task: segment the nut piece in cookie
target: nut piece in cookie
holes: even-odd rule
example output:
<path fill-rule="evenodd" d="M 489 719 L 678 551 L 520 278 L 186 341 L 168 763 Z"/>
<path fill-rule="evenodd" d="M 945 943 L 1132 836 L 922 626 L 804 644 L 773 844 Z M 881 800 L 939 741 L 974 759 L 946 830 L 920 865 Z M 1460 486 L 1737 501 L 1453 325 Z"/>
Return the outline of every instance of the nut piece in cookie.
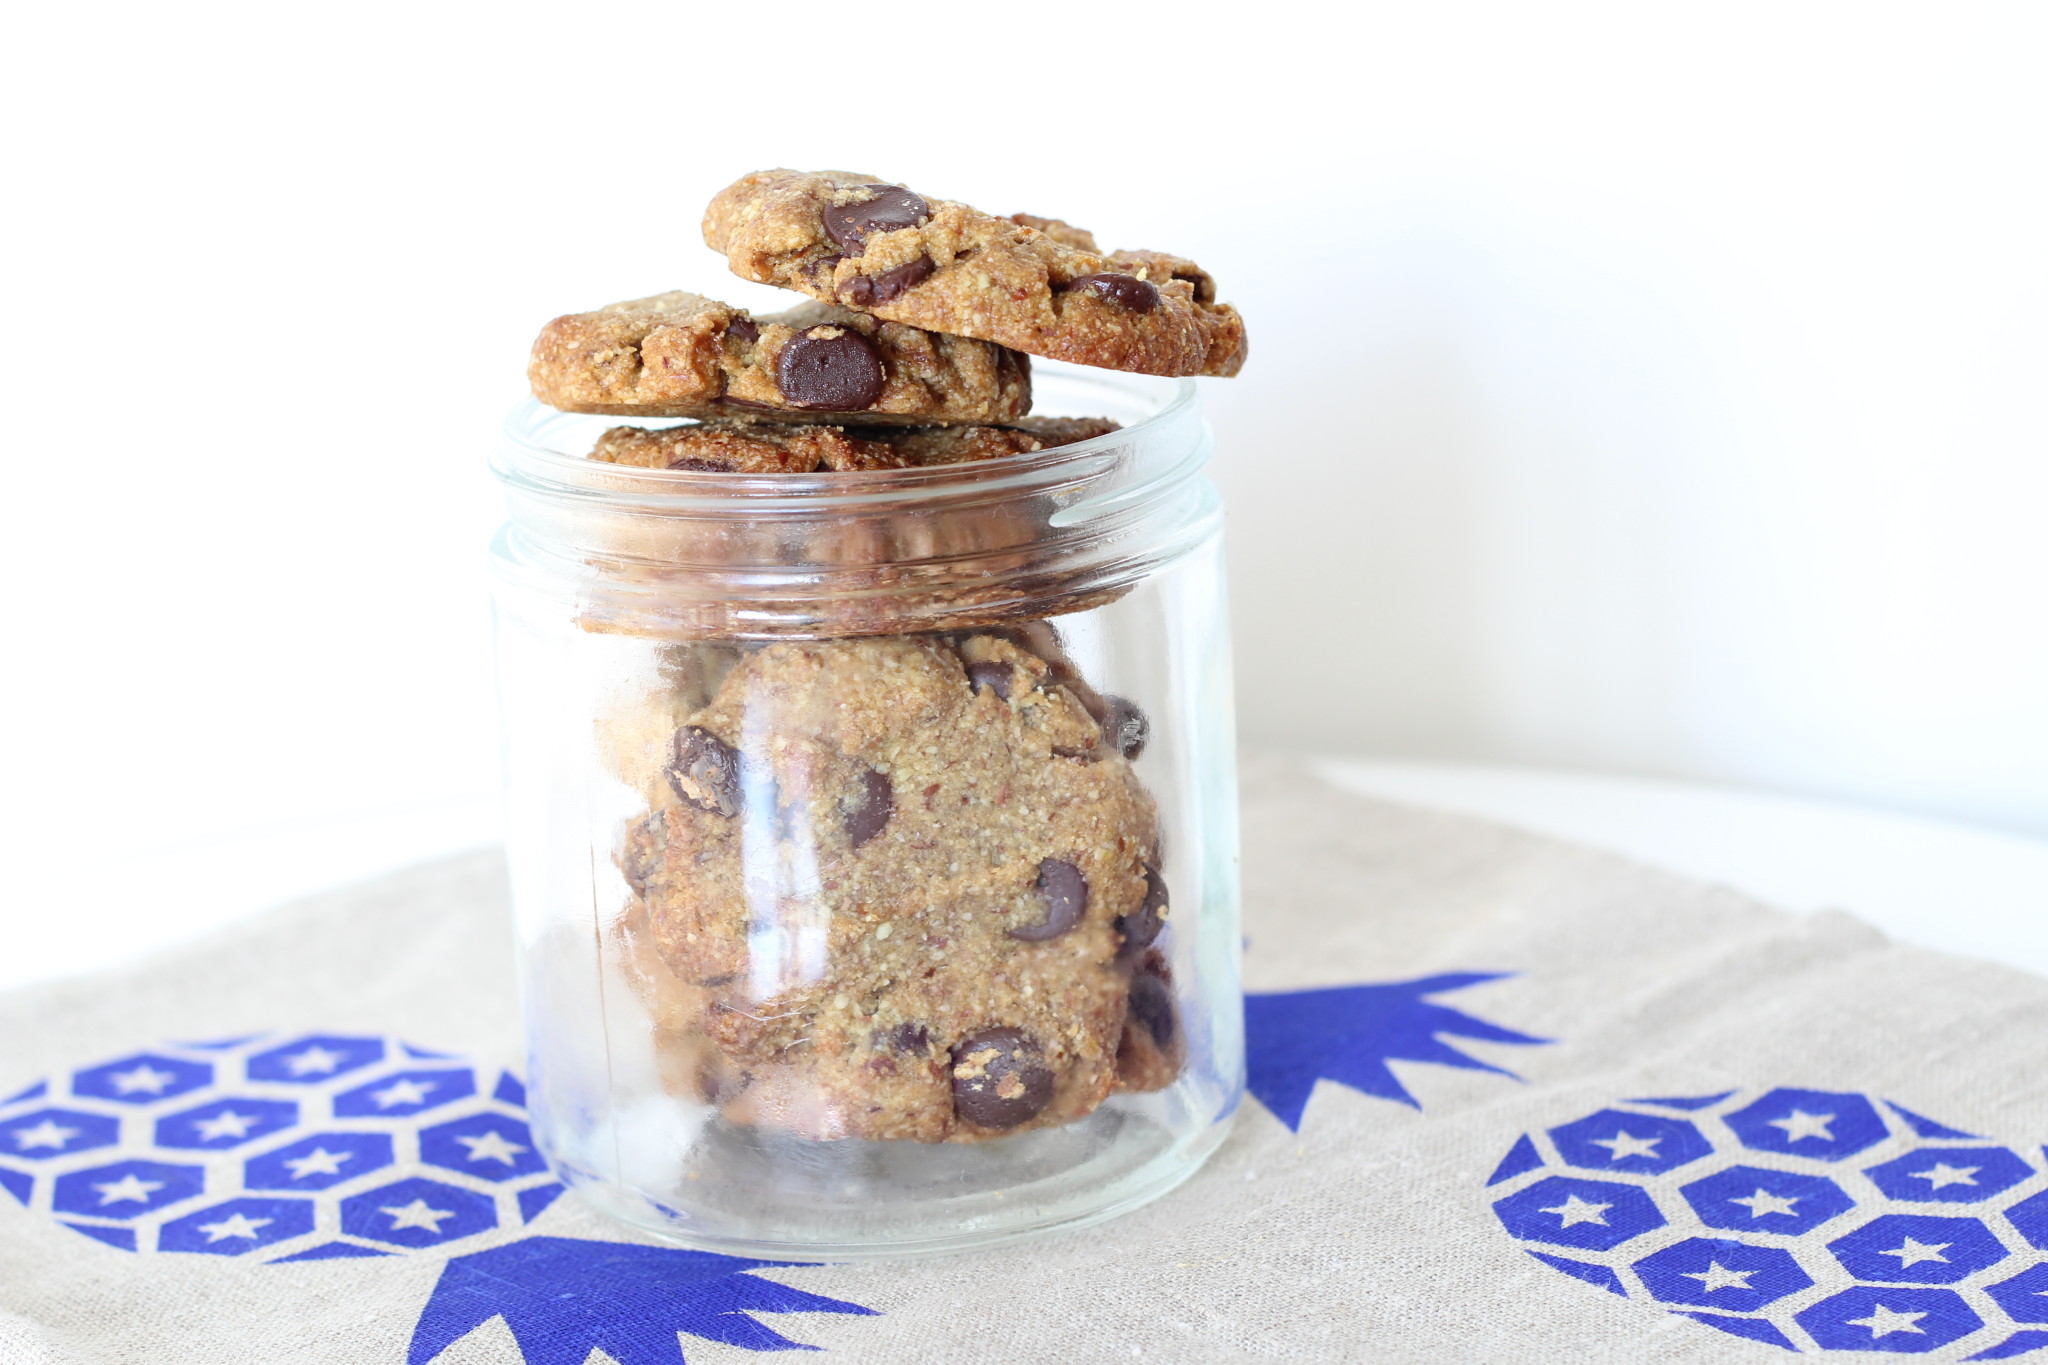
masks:
<path fill-rule="evenodd" d="M 653 811 L 628 825 L 619 860 L 635 902 L 625 921 L 643 932 L 673 986 L 657 982 L 662 1023 L 682 1059 L 670 1070 L 691 1098 L 718 1105 L 726 1120 L 810 1137 L 972 1142 L 1081 1119 L 1118 1089 L 1156 1089 L 1178 1075 L 1177 1020 L 1161 957 L 1149 947 L 1162 909 L 1155 805 L 1097 722 L 1045 659 L 994 633 L 773 644 L 748 651 L 669 742 L 664 778 L 646 789 Z"/>
<path fill-rule="evenodd" d="M 986 341 L 937 334 L 825 304 L 810 303 L 760 318 L 703 296 L 678 291 L 553 319 L 534 343 L 527 374 L 536 399 L 563 411 L 645 417 L 735 418 L 757 412 L 776 421 L 912 425 L 1009 422 L 1028 412 L 1031 399 L 1027 358 Z"/>
<path fill-rule="evenodd" d="M 711 422 L 660 429 L 621 427 L 606 430 L 589 454 L 593 460 L 646 468 L 760 474 L 874 470 L 947 465 L 1038 451 L 1100 436 L 1119 428 L 1113 420 L 1090 418 L 1022 418 L 1007 426 L 963 426 L 920 428 L 861 428 L 858 435 L 836 426 Z"/>
<path fill-rule="evenodd" d="M 1213 280 L 1190 260 L 1151 251 L 1100 252 L 1089 233 L 1058 220 L 1019 214 L 1004 218 L 855 173 L 770 170 L 744 176 L 713 199 L 703 223 L 705 241 L 743 278 L 790 288 L 889 320 L 956 336 L 978 338 L 1023 352 L 1085 365 L 1159 375 L 1235 375 L 1246 357 L 1246 335 L 1236 309 L 1216 301 Z"/>

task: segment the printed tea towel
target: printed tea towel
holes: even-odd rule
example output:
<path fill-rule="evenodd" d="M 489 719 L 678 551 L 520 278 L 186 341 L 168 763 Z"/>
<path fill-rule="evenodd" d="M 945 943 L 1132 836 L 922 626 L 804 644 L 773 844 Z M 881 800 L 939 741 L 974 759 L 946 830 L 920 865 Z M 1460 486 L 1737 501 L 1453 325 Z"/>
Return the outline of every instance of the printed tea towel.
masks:
<path fill-rule="evenodd" d="M 1476 822 L 1357 800 L 1294 770 L 1264 764 L 1249 773 L 1244 813 L 1251 1094 L 1226 1145 L 1191 1182 L 1151 1207 L 1100 1228 L 999 1251 L 926 1261 L 812 1267 L 716 1256 L 643 1242 L 560 1195 L 525 1127 L 504 890 L 496 857 L 466 856 L 296 906 L 138 970 L 0 998 L 0 1361 L 8 1365 L 298 1365 L 730 1365 L 797 1348 L 846 1362 L 1743 1361 L 1860 1352 L 1963 1361 L 2048 1356 L 2048 980 L 1893 944 L 1844 915 L 1798 916 L 1607 856 Z"/>

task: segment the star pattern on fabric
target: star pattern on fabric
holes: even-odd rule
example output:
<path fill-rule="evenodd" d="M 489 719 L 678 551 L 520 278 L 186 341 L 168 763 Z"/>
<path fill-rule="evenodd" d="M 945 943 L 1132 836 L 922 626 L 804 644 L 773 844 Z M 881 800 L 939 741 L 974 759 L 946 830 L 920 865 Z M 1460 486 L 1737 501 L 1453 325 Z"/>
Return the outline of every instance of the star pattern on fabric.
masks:
<path fill-rule="evenodd" d="M 1569 1194 L 1564 1204 L 1541 1209 L 1540 1212 L 1554 1214 L 1560 1218 L 1562 1227 L 1568 1228 L 1583 1223 L 1606 1225 L 1605 1214 L 1612 1204 L 1596 1203 L 1580 1199 L 1576 1194 Z"/>
<path fill-rule="evenodd" d="M 110 1074 L 109 1079 L 119 1095 L 141 1094 L 159 1095 L 177 1078 L 174 1073 L 157 1069 L 144 1062 L 130 1070 Z"/>
<path fill-rule="evenodd" d="M 1723 1267 L 1716 1261 L 1710 1260 L 1707 1270 L 1700 1272 L 1685 1272 L 1685 1277 L 1700 1280 L 1704 1291 L 1711 1292 L 1726 1288 L 1748 1290 L 1753 1287 L 1747 1282 L 1756 1270 L 1736 1271 Z"/>
<path fill-rule="evenodd" d="M 341 1163 L 351 1160 L 356 1154 L 352 1152 L 331 1152 L 323 1147 L 317 1147 L 311 1152 L 296 1158 L 286 1158 L 284 1163 L 289 1169 L 293 1180 L 304 1179 L 314 1175 L 341 1175 Z"/>
<path fill-rule="evenodd" d="M 346 1054 L 314 1044 L 297 1053 L 287 1055 L 282 1059 L 291 1077 L 332 1074 L 346 1058 Z"/>
<path fill-rule="evenodd" d="M 1758 1187 L 1751 1196 L 1731 1197 L 1728 1202 L 1748 1208 L 1753 1219 L 1773 1214 L 1797 1216 L 1794 1207 L 1805 1196 L 1778 1196 Z"/>
<path fill-rule="evenodd" d="M 411 1228 L 420 1229 L 439 1235 L 439 1221 L 455 1216 L 453 1210 L 436 1210 L 420 1198 L 416 1198 L 406 1205 L 380 1208 L 382 1212 L 392 1218 L 392 1231 Z"/>
<path fill-rule="evenodd" d="M 14 1130 L 10 1135 L 17 1145 L 18 1150 L 28 1150 L 32 1148 L 48 1148 L 60 1151 L 79 1133 L 80 1129 L 58 1125 L 54 1120 L 45 1118 L 41 1123 Z"/>
<path fill-rule="evenodd" d="M 1811 1114 L 1796 1107 L 1791 1113 L 1783 1117 L 1769 1121 L 1770 1126 L 1778 1127 L 1785 1132 L 1788 1143 L 1812 1138 L 1828 1141 L 1834 1141 L 1829 1125 L 1836 1119 L 1834 1114 Z"/>
<path fill-rule="evenodd" d="M 526 1146 L 512 1142 L 499 1132 L 490 1131 L 480 1135 L 458 1135 L 455 1139 L 467 1148 L 470 1162 L 496 1160 L 510 1167 L 518 1155 L 529 1150 Z"/>
<path fill-rule="evenodd" d="M 144 1180 L 133 1171 L 115 1181 L 96 1183 L 91 1187 L 99 1193 L 101 1206 L 126 1201 L 146 1203 L 154 1192 L 164 1188 L 165 1182 Z"/>
<path fill-rule="evenodd" d="M 269 1225 L 273 1220 L 269 1218 L 253 1218 L 241 1213 L 236 1213 L 219 1222 L 199 1225 L 199 1231 L 205 1233 L 210 1244 L 230 1238 L 256 1239 L 263 1227 Z"/>
<path fill-rule="evenodd" d="M 1875 1304 L 1869 1317 L 1847 1320 L 1849 1325 L 1866 1327 L 1871 1331 L 1874 1341 L 1897 1332 L 1924 1334 L 1925 1330 L 1917 1326 L 1918 1321 L 1928 1315 L 1925 1311 L 1906 1312 L 1890 1310 L 1880 1304 Z"/>
<path fill-rule="evenodd" d="M 1900 1268 L 1904 1269 L 1925 1262 L 1935 1262 L 1946 1263 L 1949 1259 L 1943 1254 L 1951 1243 L 1929 1244 L 1919 1242 L 1909 1236 L 1903 1238 L 1901 1247 L 1883 1251 L 1878 1254 L 1900 1258 Z"/>
<path fill-rule="evenodd" d="M 243 1138 L 247 1136 L 251 1126 L 258 1120 L 252 1115 L 244 1115 L 231 1110 L 224 1110 L 219 1114 L 208 1117 L 195 1118 L 192 1124 L 202 1140 L 212 1141 L 224 1138 Z"/>
<path fill-rule="evenodd" d="M 1624 1130 L 1620 1130 L 1613 1137 L 1591 1140 L 1593 1145 L 1606 1147 L 1610 1152 L 1609 1160 L 1617 1162 L 1631 1157 L 1657 1158 L 1656 1148 L 1663 1139 L 1659 1137 L 1636 1138 Z"/>
<path fill-rule="evenodd" d="M 372 1098 L 380 1109 L 389 1109 L 404 1105 L 420 1105 L 425 1103 L 430 1092 L 436 1087 L 436 1083 L 431 1081 L 423 1082 L 409 1078 L 396 1081 L 389 1086 L 372 1093 Z"/>
<path fill-rule="evenodd" d="M 1925 1171 L 1911 1173 L 1914 1178 L 1930 1181 L 1930 1190 L 1939 1190 L 1952 1185 L 1977 1185 L 1975 1177 L 1982 1166 L 1956 1167 L 1938 1161 L 1935 1166 Z"/>

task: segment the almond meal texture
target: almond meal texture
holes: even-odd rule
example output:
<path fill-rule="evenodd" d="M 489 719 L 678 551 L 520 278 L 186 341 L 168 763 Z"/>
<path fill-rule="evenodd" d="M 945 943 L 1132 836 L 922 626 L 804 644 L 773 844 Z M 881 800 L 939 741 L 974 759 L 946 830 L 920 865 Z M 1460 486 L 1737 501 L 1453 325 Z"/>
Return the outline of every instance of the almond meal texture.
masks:
<path fill-rule="evenodd" d="M 641 417 L 696 417 L 800 423 L 932 425 L 1008 423 L 1026 414 L 1032 405 L 1028 358 L 988 342 L 934 333 L 825 304 L 809 303 L 759 318 L 698 294 L 676 291 L 553 319 L 533 344 L 527 376 L 536 399 L 561 411 Z"/>
<path fill-rule="evenodd" d="M 1246 356 L 1246 333 L 1236 309 L 1216 301 L 1213 279 L 1190 260 L 1151 251 L 1101 252 L 1088 232 L 1057 220 L 1021 214 L 1000 217 L 853 172 L 807 172 L 780 169 L 745 175 L 714 198 L 702 225 L 705 241 L 744 279 L 774 284 L 897 322 L 1077 364 L 1158 375 L 1236 375 Z"/>

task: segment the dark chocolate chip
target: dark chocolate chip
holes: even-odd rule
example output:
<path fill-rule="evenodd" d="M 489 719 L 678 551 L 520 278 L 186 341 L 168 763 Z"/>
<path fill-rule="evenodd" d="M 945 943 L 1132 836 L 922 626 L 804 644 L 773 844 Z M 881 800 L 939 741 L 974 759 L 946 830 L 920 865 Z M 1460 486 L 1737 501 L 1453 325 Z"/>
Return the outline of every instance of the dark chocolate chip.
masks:
<path fill-rule="evenodd" d="M 1014 678 L 1014 668 L 1011 663 L 1000 661 L 983 661 L 967 665 L 967 673 L 971 688 L 976 694 L 985 689 L 994 691 L 998 698 L 1005 702 L 1010 700 Z"/>
<path fill-rule="evenodd" d="M 759 328 L 751 319 L 735 315 L 726 326 L 725 334 L 747 345 L 755 343 L 759 337 Z"/>
<path fill-rule="evenodd" d="M 1063 860 L 1048 858 L 1039 863 L 1037 887 L 1046 904 L 1044 918 L 1039 924 L 1008 930 L 1008 937 L 1031 942 L 1050 940 L 1071 930 L 1084 919 L 1089 901 L 1089 888 L 1084 876 L 1074 864 Z"/>
<path fill-rule="evenodd" d="M 807 277 L 815 284 L 821 276 L 830 277 L 835 271 L 838 264 L 846 258 L 842 255 L 832 254 L 814 259 L 801 267 Z"/>
<path fill-rule="evenodd" d="M 1055 1078 L 1035 1040 L 1018 1028 L 992 1027 L 968 1036 L 952 1049 L 952 1088 L 955 1110 L 959 1117 L 982 1128 L 1001 1129 L 1015 1127 L 1038 1115 L 1052 1099 Z"/>
<path fill-rule="evenodd" d="M 661 811 L 657 810 L 639 822 L 629 833 L 621 852 L 619 863 L 622 874 L 636 894 L 645 895 L 652 872 L 659 862 L 666 835 L 665 820 Z"/>
<path fill-rule="evenodd" d="M 893 785 L 888 776 L 872 768 L 867 768 L 862 776 L 852 805 L 842 812 L 842 822 L 852 847 L 857 849 L 881 833 L 890 821 L 894 811 Z"/>
<path fill-rule="evenodd" d="M 888 303 L 907 290 L 929 278 L 937 268 L 929 257 L 922 255 L 910 262 L 872 276 L 855 276 L 840 288 L 841 297 L 854 308 L 868 308 Z"/>
<path fill-rule="evenodd" d="M 931 211 L 925 200 L 907 189 L 891 185 L 866 186 L 871 196 L 859 202 L 825 208 L 820 215 L 821 225 L 826 234 L 848 254 L 858 254 L 871 233 L 892 231 L 917 226 L 929 219 Z"/>
<path fill-rule="evenodd" d="M 886 385 L 886 373 L 880 356 L 873 344 L 857 331 L 827 325 L 810 329 L 786 343 L 777 362 L 777 384 L 783 395 L 798 407 L 843 411 L 864 410 L 881 397 Z"/>
<path fill-rule="evenodd" d="M 1120 696 L 1104 695 L 1104 714 L 1101 719 L 1106 741 L 1127 760 L 1135 760 L 1143 751 L 1149 739 L 1149 721 L 1144 712 L 1133 702 Z"/>
<path fill-rule="evenodd" d="M 703 472 L 731 472 L 732 465 L 696 457 L 680 457 L 667 466 L 672 470 L 681 470 Z"/>
<path fill-rule="evenodd" d="M 928 1027 L 922 1024 L 903 1022 L 878 1036 L 882 1044 L 897 1052 L 904 1053 L 922 1053 L 928 1050 L 930 1039 Z"/>
<path fill-rule="evenodd" d="M 679 797 L 697 809 L 730 817 L 737 815 L 742 805 L 742 791 L 739 754 L 733 747 L 700 727 L 686 726 L 676 732 L 667 778 Z"/>
<path fill-rule="evenodd" d="M 1133 977 L 1129 994 L 1129 1014 L 1144 1026 L 1161 1049 L 1171 1046 L 1177 1027 L 1175 1005 L 1171 989 L 1160 976 L 1146 972 Z"/>
<path fill-rule="evenodd" d="M 1143 870 L 1148 889 L 1139 909 L 1133 914 L 1115 917 L 1113 924 L 1124 940 L 1118 956 L 1128 959 L 1150 946 L 1158 936 L 1163 926 L 1169 901 L 1167 888 L 1162 876 L 1154 869 L 1148 867 Z"/>
<path fill-rule="evenodd" d="M 1098 273 L 1078 277 L 1064 286 L 1067 291 L 1085 290 L 1112 304 L 1136 313 L 1148 313 L 1159 305 L 1161 298 L 1159 290 L 1150 282 L 1122 273 Z"/>

